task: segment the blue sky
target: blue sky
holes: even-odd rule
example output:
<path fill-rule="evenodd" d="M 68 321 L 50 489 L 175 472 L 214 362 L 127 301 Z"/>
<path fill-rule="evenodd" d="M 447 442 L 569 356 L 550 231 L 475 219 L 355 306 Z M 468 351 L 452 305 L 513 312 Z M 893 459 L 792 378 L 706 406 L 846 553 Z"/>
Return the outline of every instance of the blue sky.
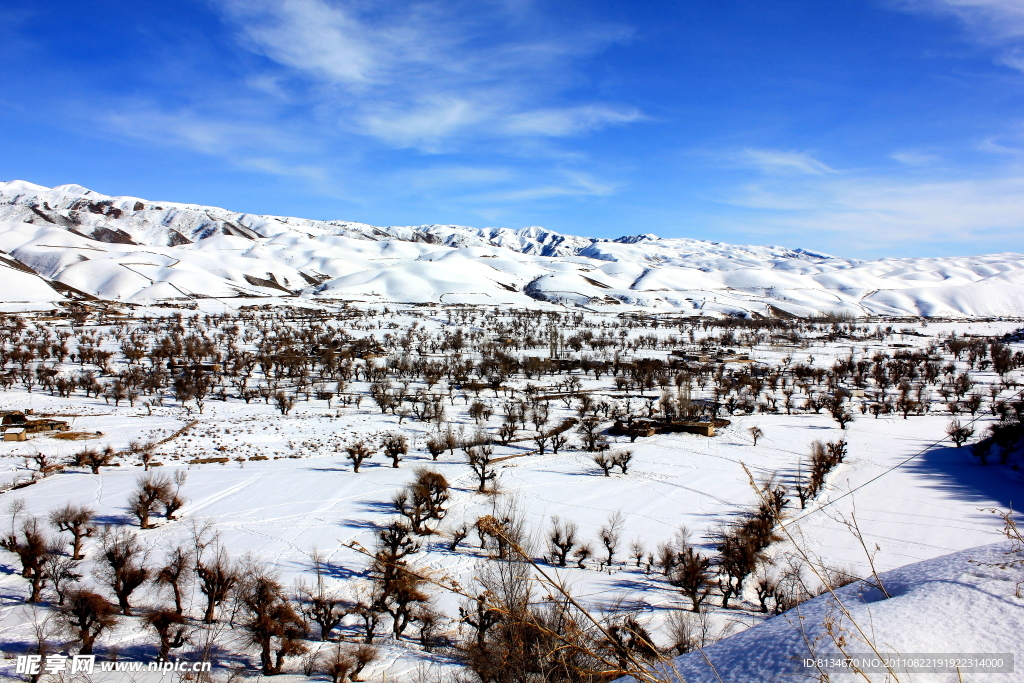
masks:
<path fill-rule="evenodd" d="M 604 237 L 643 233 L 751 244 L 784 244 L 861 257 L 1024 252 L 1024 3 L 1019 0 L 713 0 L 561 3 L 524 0 L 371 1 L 367 0 L 52 1 L 32 4 L 0 2 L 0 177 L 44 184 L 78 183 L 104 193 L 209 204 L 246 212 L 355 220 L 379 225 L 439 223 L 517 227 L 539 225 L 565 233 Z"/>

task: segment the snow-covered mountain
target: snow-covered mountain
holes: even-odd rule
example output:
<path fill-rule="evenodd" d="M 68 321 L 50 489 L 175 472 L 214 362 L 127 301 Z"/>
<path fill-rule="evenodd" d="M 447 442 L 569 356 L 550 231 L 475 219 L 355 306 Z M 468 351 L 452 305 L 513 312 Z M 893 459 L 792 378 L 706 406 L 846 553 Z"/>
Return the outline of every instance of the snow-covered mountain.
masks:
<path fill-rule="evenodd" d="M 49 301 L 66 296 L 88 296 L 131 302 L 202 297 L 286 297 L 298 295 L 375 301 L 534 305 L 539 301 L 615 310 L 638 307 L 695 313 L 781 316 L 843 311 L 858 315 L 1024 316 L 1024 255 L 1009 253 L 976 257 L 858 260 L 775 246 L 740 246 L 690 239 L 664 239 L 647 233 L 610 240 L 564 235 L 537 227 L 518 229 L 453 226 L 377 227 L 359 223 L 244 214 L 215 207 L 106 196 L 74 184 L 49 188 L 22 181 L 0 182 L 0 259 L 5 301 Z"/>

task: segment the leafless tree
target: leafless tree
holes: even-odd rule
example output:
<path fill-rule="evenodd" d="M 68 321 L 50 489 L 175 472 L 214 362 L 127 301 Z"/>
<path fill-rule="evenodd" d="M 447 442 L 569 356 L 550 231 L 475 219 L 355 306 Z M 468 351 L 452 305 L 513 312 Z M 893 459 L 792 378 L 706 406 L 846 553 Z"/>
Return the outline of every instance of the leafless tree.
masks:
<path fill-rule="evenodd" d="M 62 626 L 80 646 L 79 654 L 92 654 L 95 640 L 101 633 L 114 627 L 118 620 L 116 607 L 103 596 L 87 589 L 78 589 L 70 592 L 57 614 Z"/>
<path fill-rule="evenodd" d="M 102 546 L 102 556 L 98 558 L 94 571 L 97 578 L 111 589 L 117 599 L 121 613 L 126 616 L 131 616 L 130 598 L 133 592 L 152 578 L 152 570 L 146 567 L 148 552 L 139 543 L 136 535 L 123 527 L 104 530 L 100 538 Z"/>
<path fill-rule="evenodd" d="M 460 544 L 469 534 L 469 526 L 464 522 L 457 526 L 450 528 L 448 532 L 449 540 L 448 547 L 450 552 L 455 552 Z"/>
<path fill-rule="evenodd" d="M 12 528 L 10 533 L 0 538 L 0 547 L 19 556 L 22 567 L 22 576 L 29 581 L 32 590 L 26 602 L 35 603 L 40 601 L 42 592 L 49 577 L 45 569 L 45 564 L 50 556 L 58 553 L 56 546 L 45 534 L 38 519 L 33 516 L 23 520 L 19 531 Z"/>
<path fill-rule="evenodd" d="M 467 463 L 477 478 L 478 482 L 478 492 L 482 493 L 486 491 L 488 483 L 496 478 L 497 474 L 494 470 L 492 465 L 491 458 L 493 451 L 493 447 L 488 444 L 472 446 L 467 449 Z"/>
<path fill-rule="evenodd" d="M 625 517 L 621 510 L 617 510 L 609 516 L 607 523 L 599 529 L 598 537 L 607 552 L 607 557 L 605 564 L 610 567 L 613 563 L 614 555 L 617 549 L 625 522 Z"/>
<path fill-rule="evenodd" d="M 640 538 L 635 538 L 630 542 L 629 557 L 635 560 L 635 566 L 639 567 L 646 553 L 646 549 L 644 544 Z"/>
<path fill-rule="evenodd" d="M 698 612 L 711 592 L 712 580 L 711 559 L 705 556 L 691 546 L 687 545 L 678 551 L 676 563 L 671 572 L 669 582 L 676 587 L 690 599 L 692 612 Z"/>
<path fill-rule="evenodd" d="M 631 461 L 633 457 L 633 450 L 623 450 L 613 453 L 610 457 L 612 465 L 619 467 L 621 474 L 626 475 Z"/>
<path fill-rule="evenodd" d="M 158 445 L 154 442 L 147 442 L 131 441 L 128 447 L 128 451 L 135 454 L 143 465 L 144 471 L 148 472 L 155 454 L 155 451 Z"/>
<path fill-rule="evenodd" d="M 180 648 L 189 641 L 189 627 L 185 618 L 181 613 L 174 610 L 162 609 L 157 609 L 146 614 L 143 618 L 143 623 L 151 628 L 156 632 L 159 639 L 159 648 L 157 658 L 159 662 L 169 661 L 170 650 Z"/>
<path fill-rule="evenodd" d="M 270 573 L 260 564 L 254 563 L 246 568 L 244 581 L 240 586 L 238 598 L 242 611 L 238 624 L 246 633 L 251 643 L 259 649 L 261 670 L 264 675 L 274 675 L 282 673 L 285 658 L 304 653 L 309 648 L 302 642 L 306 635 L 305 623 L 286 595 L 276 576 Z"/>
<path fill-rule="evenodd" d="M 43 570 L 57 597 L 58 606 L 64 604 L 66 596 L 73 586 L 84 577 L 78 570 L 79 561 L 68 556 L 56 553 L 52 553 L 44 559 Z"/>
<path fill-rule="evenodd" d="M 392 461 L 393 468 L 398 468 L 403 455 L 407 454 L 409 444 L 408 439 L 405 435 L 398 432 L 386 432 L 381 439 L 381 448 Z"/>
<path fill-rule="evenodd" d="M 110 465 L 114 462 L 115 456 L 115 452 L 112 447 L 108 446 L 102 449 L 98 449 L 90 447 L 85 448 L 74 455 L 74 464 L 78 466 L 88 467 L 93 474 L 99 474 L 101 467 Z"/>
<path fill-rule="evenodd" d="M 958 419 L 953 419 L 946 428 L 946 434 L 955 444 L 958 449 L 974 434 L 974 429 L 968 425 L 963 427 Z"/>
<path fill-rule="evenodd" d="M 200 547 L 196 555 L 196 565 L 195 569 L 199 587 L 201 591 L 206 597 L 207 603 L 203 619 L 204 623 L 210 624 L 214 622 L 216 609 L 220 604 L 230 596 L 240 579 L 240 573 L 238 569 L 229 557 L 227 552 L 215 539 L 213 550 L 208 552 L 205 546 Z"/>
<path fill-rule="evenodd" d="M 274 401 L 276 406 L 283 416 L 287 416 L 294 406 L 295 401 L 295 397 L 283 391 L 278 391 L 274 396 Z"/>
<path fill-rule="evenodd" d="M 171 589 L 175 606 L 175 612 L 179 615 L 183 614 L 183 596 L 194 574 L 195 569 L 193 565 L 194 557 L 191 551 L 181 546 L 175 546 L 168 554 L 163 565 L 157 568 L 154 577 L 154 582 L 159 586 Z"/>
<path fill-rule="evenodd" d="M 301 582 L 298 587 L 301 610 L 304 615 L 319 625 L 320 629 L 320 641 L 327 641 L 332 640 L 331 633 L 341 622 L 347 613 L 343 599 L 328 592 L 324 578 L 324 556 L 318 551 L 314 549 L 310 555 L 316 577 L 315 585 L 310 587 Z"/>
<path fill-rule="evenodd" d="M 172 496 L 171 481 L 166 475 L 161 474 L 155 475 L 149 474 L 137 480 L 137 488 L 129 498 L 129 512 L 138 519 L 141 529 L 151 529 L 150 517 L 158 512 L 158 504 Z"/>
<path fill-rule="evenodd" d="M 345 447 L 345 451 L 349 460 L 353 463 L 354 472 L 358 473 L 362 462 L 373 457 L 375 450 L 371 447 L 363 440 L 358 440 L 349 444 Z"/>
<path fill-rule="evenodd" d="M 576 523 L 568 520 L 564 521 L 553 515 L 551 522 L 551 527 L 548 533 L 548 543 L 553 563 L 557 563 L 561 567 L 565 567 L 567 558 L 577 543 L 578 527 Z"/>
<path fill-rule="evenodd" d="M 72 559 L 80 561 L 84 557 L 81 552 L 83 540 L 88 537 L 92 537 L 96 533 L 96 528 L 92 523 L 95 514 L 92 509 L 84 506 L 67 503 L 62 507 L 50 512 L 49 517 L 50 524 L 59 531 L 70 533 L 72 537 Z"/>
<path fill-rule="evenodd" d="M 573 555 L 576 559 L 578 568 L 582 569 L 585 568 L 585 562 L 592 557 L 594 552 L 593 547 L 589 542 L 584 542 L 579 545 L 573 553 Z"/>

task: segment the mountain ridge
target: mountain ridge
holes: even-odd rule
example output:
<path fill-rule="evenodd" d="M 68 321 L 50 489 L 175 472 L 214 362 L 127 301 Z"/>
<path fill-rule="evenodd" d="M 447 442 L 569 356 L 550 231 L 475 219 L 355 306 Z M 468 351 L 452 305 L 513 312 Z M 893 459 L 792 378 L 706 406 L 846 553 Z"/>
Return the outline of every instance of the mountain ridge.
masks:
<path fill-rule="evenodd" d="M 579 255 L 592 245 L 602 243 L 635 244 L 646 242 L 676 242 L 697 245 L 718 246 L 724 243 L 687 238 L 665 238 L 649 233 L 621 236 L 617 238 L 596 238 L 564 234 L 538 226 L 518 228 L 494 227 L 477 228 L 453 224 L 426 224 L 414 226 L 374 226 L 364 223 L 334 219 L 322 221 L 297 217 L 236 212 L 213 206 L 176 202 L 156 202 L 132 196 L 105 195 L 76 184 L 68 184 L 47 188 L 24 180 L 0 182 L 0 220 L 16 220 L 28 217 L 27 212 L 4 211 L 3 207 L 22 207 L 39 210 L 35 217 L 46 220 L 49 215 L 70 211 L 80 212 L 84 209 L 104 217 L 98 223 L 126 220 L 127 214 L 149 213 L 155 210 L 169 214 L 161 223 L 170 226 L 176 223 L 174 216 L 180 213 L 201 213 L 216 222 L 245 225 L 249 222 L 271 221 L 294 227 L 335 226 L 341 229 L 338 235 L 369 239 L 396 239 L 415 242 L 420 241 L 447 246 L 499 246 L 523 253 L 550 256 Z M 769 245 L 759 248 L 772 250 L 781 256 L 804 257 L 816 259 L 834 258 L 824 253 Z M 44 194 L 61 197 L 66 201 L 52 202 L 39 198 Z M 120 216 L 89 209 L 114 208 Z M 197 233 L 192 241 L 213 236 L 208 233 Z M 481 243 L 473 244 L 471 238 L 477 238 Z M 144 206 L 139 210 L 133 208 L 139 204 Z"/>
<path fill-rule="evenodd" d="M 840 313 L 853 315 L 1024 316 L 1024 255 L 1008 253 L 982 256 L 859 260 L 788 247 L 739 245 L 642 233 L 611 239 L 566 235 L 537 226 L 514 229 L 499 227 L 477 228 L 456 225 L 374 226 L 358 222 L 249 214 L 210 206 L 105 195 L 73 183 L 49 188 L 24 181 L 0 182 L 0 251 L 19 268 L 3 264 L 6 278 L 17 284 L 8 288 L 7 301 L 51 301 L 55 290 L 70 288 L 98 298 L 140 303 L 181 298 L 310 296 L 372 301 L 514 305 L 556 305 L 674 310 L 691 315 L 800 316 Z"/>

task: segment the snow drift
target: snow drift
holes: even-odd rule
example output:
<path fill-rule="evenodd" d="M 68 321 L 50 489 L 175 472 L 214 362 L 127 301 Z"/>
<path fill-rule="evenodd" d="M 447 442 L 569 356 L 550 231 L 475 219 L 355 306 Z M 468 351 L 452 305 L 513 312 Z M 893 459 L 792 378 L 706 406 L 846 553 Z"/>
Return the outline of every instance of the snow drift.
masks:
<path fill-rule="evenodd" d="M 1021 633 L 1024 628 L 1024 600 L 1016 596 L 1018 581 L 1022 580 L 1020 565 L 1003 568 L 995 566 L 1020 557 L 1019 553 L 1009 556 L 1010 543 L 1002 542 L 934 558 L 882 573 L 881 578 L 891 598 L 885 599 L 879 590 L 859 582 L 839 589 L 835 593 L 877 652 L 888 654 L 975 654 L 1018 653 Z M 874 653 L 850 620 L 842 616 L 834 598 L 827 593 L 752 628 L 707 647 L 703 657 L 698 651 L 675 659 L 675 670 L 688 683 L 702 683 L 722 680 L 728 683 L 761 683 L 778 680 L 817 681 L 822 675 L 816 667 L 804 665 L 804 658 L 844 657 L 835 642 L 844 637 L 846 653 Z M 896 668 L 900 681 L 958 681 L 957 673 L 906 673 Z M 1016 661 L 1016 673 L 965 674 L 964 680 L 1019 680 L 1021 662 Z M 882 673 L 874 673 L 870 680 L 893 680 Z M 864 680 L 847 671 L 840 680 Z M 831 620 L 836 638 L 827 632 L 825 624 Z"/>

